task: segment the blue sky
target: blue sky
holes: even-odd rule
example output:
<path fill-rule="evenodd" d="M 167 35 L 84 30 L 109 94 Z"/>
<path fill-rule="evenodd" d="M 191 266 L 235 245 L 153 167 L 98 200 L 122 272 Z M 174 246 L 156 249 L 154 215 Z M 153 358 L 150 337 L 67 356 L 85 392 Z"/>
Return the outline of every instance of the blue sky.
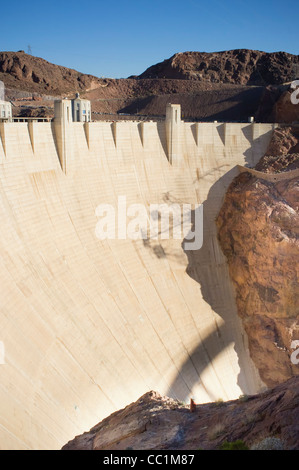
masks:
<path fill-rule="evenodd" d="M 299 54 L 299 2 L 288 2 L 261 0 L 233 0 L 229 1 L 213 0 L 206 1 L 194 0 L 126 0 L 84 1 L 54 0 L 50 2 L 38 1 L 12 1 L 1 4 L 0 50 L 7 51 L 28 50 L 29 44 L 33 55 L 43 58 L 51 62 L 101 77 L 125 78 L 132 74 L 140 74 L 148 67 L 171 56 L 176 52 L 193 51 L 203 51 L 208 52 L 244 48 L 262 50 L 267 52 L 282 51 Z"/>

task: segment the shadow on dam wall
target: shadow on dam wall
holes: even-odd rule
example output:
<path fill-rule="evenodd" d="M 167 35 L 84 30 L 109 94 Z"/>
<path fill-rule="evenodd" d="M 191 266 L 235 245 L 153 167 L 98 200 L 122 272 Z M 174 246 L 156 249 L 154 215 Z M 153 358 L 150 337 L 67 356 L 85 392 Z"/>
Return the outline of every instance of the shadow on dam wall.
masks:
<path fill-rule="evenodd" d="M 255 393 L 250 388 L 250 380 L 246 375 L 246 369 L 249 365 L 244 362 L 244 349 L 240 352 L 240 342 L 235 341 L 235 335 L 238 330 L 238 324 L 237 310 L 235 306 L 235 323 L 232 318 L 231 306 L 235 304 L 235 298 L 232 284 L 229 277 L 228 267 L 217 238 L 217 230 L 215 221 L 223 202 L 227 188 L 237 173 L 234 167 L 213 184 L 203 205 L 203 243 L 201 248 L 195 251 L 185 249 L 190 232 L 194 233 L 195 227 L 195 211 L 193 210 L 191 216 L 192 229 L 182 243 L 182 249 L 187 256 L 188 262 L 186 273 L 200 285 L 202 297 L 211 307 L 214 312 L 222 319 L 220 327 L 215 320 L 215 328 L 212 332 L 202 339 L 188 359 L 183 365 L 170 387 L 168 392 L 170 396 L 175 395 L 184 374 L 192 365 L 198 371 L 198 380 L 205 389 L 210 398 L 214 401 L 223 397 L 222 390 L 208 390 L 201 380 L 201 376 L 210 363 L 230 345 L 234 343 L 234 349 L 237 355 L 240 369 L 237 379 L 237 383 L 243 393 Z M 203 356 L 206 364 L 204 365 Z"/>
<path fill-rule="evenodd" d="M 182 250 L 187 257 L 188 262 L 186 273 L 199 284 L 203 299 L 221 319 L 220 326 L 215 322 L 215 329 L 203 338 L 188 359 L 184 363 L 169 389 L 169 394 L 175 394 L 184 373 L 189 369 L 191 364 L 198 372 L 198 379 L 201 384 L 201 376 L 209 364 L 232 343 L 238 359 L 239 371 L 237 378 L 237 383 L 242 392 L 248 394 L 257 393 L 256 387 L 264 387 L 249 355 L 249 351 L 247 347 L 247 338 L 238 315 L 233 285 L 230 279 L 227 262 L 218 241 L 216 219 L 223 203 L 226 192 L 233 179 L 238 175 L 238 169 L 234 167 L 217 180 L 211 187 L 203 204 L 203 243 L 201 249 L 194 251 L 185 249 L 186 243 L 189 239 L 189 234 L 195 231 L 195 211 L 192 211 L 191 218 L 192 228 L 181 244 Z M 252 168 L 264 153 L 267 147 L 264 146 L 263 137 L 258 136 L 251 141 L 251 146 L 243 153 L 245 166 Z M 205 390 L 212 400 L 217 400 L 221 395 L 221 390 Z M 246 126 L 242 131 L 245 137 L 250 141 L 250 126 Z M 218 131 L 220 138 L 223 139 L 224 127 L 219 125 Z M 197 359 L 205 356 L 206 365 L 197 366 L 204 362 Z M 204 178 L 208 178 L 209 174 L 198 177 L 199 183 Z M 272 130 L 266 134 L 269 142 Z M 255 376 L 254 381 L 256 385 L 253 385 L 250 377 Z M 236 341 L 237 334 L 241 341 Z M 197 314 L 200 316 L 200 309 Z"/>

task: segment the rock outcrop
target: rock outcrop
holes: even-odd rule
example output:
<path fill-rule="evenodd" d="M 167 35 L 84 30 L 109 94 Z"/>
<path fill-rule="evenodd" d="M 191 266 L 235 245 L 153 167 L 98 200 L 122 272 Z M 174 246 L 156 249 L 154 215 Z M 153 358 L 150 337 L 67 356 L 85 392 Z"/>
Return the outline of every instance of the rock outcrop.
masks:
<path fill-rule="evenodd" d="M 232 442 L 240 439 L 244 441 L 248 447 L 255 446 L 266 438 L 272 437 L 279 438 L 284 449 L 298 449 L 299 435 L 298 425 L 299 415 L 299 377 L 296 377 L 273 389 L 258 395 L 242 397 L 238 400 L 205 404 L 189 407 L 154 392 L 147 393 L 134 403 L 108 417 L 94 427 L 88 432 L 76 437 L 65 445 L 61 450 L 193 450 L 201 449 L 206 450 L 219 449 L 224 441 Z"/>
<path fill-rule="evenodd" d="M 68 68 L 50 63 L 42 58 L 32 56 L 22 51 L 18 52 L 0 52 L 0 80 L 4 81 L 7 87 L 13 87 L 19 89 L 26 89 L 33 92 L 55 93 L 59 94 L 71 91 L 78 91 L 85 90 L 92 87 L 93 82 L 100 80 L 90 75 L 84 74 Z"/>
<path fill-rule="evenodd" d="M 294 170 L 299 169 L 299 130 L 286 127 L 275 131 L 267 152 L 255 168 L 265 173 L 283 174 L 283 178 L 279 178 L 274 182 L 252 175 L 248 172 L 242 173 L 234 179 L 227 192 L 225 200 L 217 219 L 217 224 L 220 243 L 228 262 L 230 275 L 235 288 L 238 311 L 248 335 L 250 353 L 264 383 L 269 386 L 276 385 L 299 373 L 299 366 L 291 360 L 294 342 L 299 339 L 299 326 L 298 322 L 299 304 L 299 183 L 298 173 Z"/>
<path fill-rule="evenodd" d="M 150 67 L 138 77 L 143 78 L 153 78 L 184 79 L 204 81 L 219 83 L 230 83 L 246 85 L 277 85 L 294 80 L 295 68 L 299 62 L 299 56 L 281 52 L 268 53 L 260 51 L 242 49 L 210 53 L 202 52 L 189 52 L 177 53 L 170 58 Z"/>

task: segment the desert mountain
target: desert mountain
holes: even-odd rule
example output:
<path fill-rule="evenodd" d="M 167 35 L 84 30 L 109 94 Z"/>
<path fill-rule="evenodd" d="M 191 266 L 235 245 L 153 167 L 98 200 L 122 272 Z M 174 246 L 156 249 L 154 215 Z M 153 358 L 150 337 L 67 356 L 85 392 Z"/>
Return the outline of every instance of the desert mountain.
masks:
<path fill-rule="evenodd" d="M 191 52 L 177 53 L 170 58 L 148 68 L 139 78 L 160 78 L 194 80 L 205 81 L 215 83 L 225 83 L 260 86 L 277 85 L 293 80 L 299 68 L 299 56 L 283 52 L 266 53 L 265 52 L 243 49 L 209 53 L 201 52 Z"/>
<path fill-rule="evenodd" d="M 53 104 L 55 98 L 72 97 L 77 92 L 92 102 L 93 119 L 126 119 L 125 115 L 137 115 L 144 118 L 162 118 L 165 113 L 166 103 L 176 103 L 181 105 L 184 118 L 203 121 L 247 121 L 249 116 L 253 116 L 260 122 L 279 121 L 275 105 L 279 101 L 280 114 L 287 119 L 292 115 L 292 121 L 296 119 L 293 108 L 285 113 L 281 109 L 284 105 L 284 97 L 289 85 L 281 85 L 294 79 L 299 71 L 299 56 L 293 55 L 283 52 L 269 53 L 247 50 L 235 50 L 214 53 L 190 52 L 176 54 L 171 58 L 149 68 L 139 76 L 125 79 L 100 78 L 58 65 L 53 64 L 41 58 L 27 54 L 23 51 L 15 52 L 0 52 L 0 79 L 4 82 L 7 92 L 7 99 L 14 103 L 13 112 L 15 116 L 53 116 Z"/>
<path fill-rule="evenodd" d="M 6 87 L 27 91 L 52 94 L 53 93 L 60 94 L 75 90 L 84 91 L 91 87 L 92 83 L 97 81 L 97 78 L 91 75 L 87 75 L 65 67 L 53 64 L 41 58 L 32 56 L 22 51 L 17 52 L 0 52 L 0 79 L 5 83 Z"/>

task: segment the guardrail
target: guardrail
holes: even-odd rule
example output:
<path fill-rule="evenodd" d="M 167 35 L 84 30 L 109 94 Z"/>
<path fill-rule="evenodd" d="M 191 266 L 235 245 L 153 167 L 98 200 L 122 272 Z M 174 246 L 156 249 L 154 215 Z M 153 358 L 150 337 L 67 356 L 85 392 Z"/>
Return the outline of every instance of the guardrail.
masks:
<path fill-rule="evenodd" d="M 12 120 L 12 122 L 48 122 L 52 121 L 53 118 L 47 117 L 48 118 L 38 117 L 13 117 Z"/>

